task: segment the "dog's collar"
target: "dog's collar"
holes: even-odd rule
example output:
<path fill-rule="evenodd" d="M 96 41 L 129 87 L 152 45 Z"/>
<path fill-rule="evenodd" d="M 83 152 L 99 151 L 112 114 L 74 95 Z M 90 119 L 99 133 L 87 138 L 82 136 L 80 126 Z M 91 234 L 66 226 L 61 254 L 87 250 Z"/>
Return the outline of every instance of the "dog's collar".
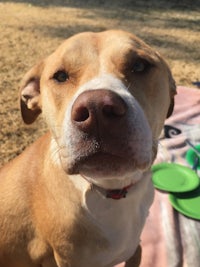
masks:
<path fill-rule="evenodd" d="M 110 198 L 116 200 L 123 199 L 121 198 L 126 198 L 127 192 L 128 194 L 128 189 L 132 187 L 133 184 L 131 184 L 121 189 L 104 189 L 98 186 L 94 185 L 92 185 L 92 188 L 95 189 L 95 188 L 99 191 L 104 195 L 105 195 L 106 198 Z"/>
<path fill-rule="evenodd" d="M 81 175 L 86 181 L 90 183 L 91 189 L 94 190 L 96 189 L 98 191 L 102 194 L 105 195 L 106 198 L 110 198 L 116 200 L 123 199 L 121 198 L 126 198 L 127 192 L 128 194 L 128 189 L 130 189 L 133 185 L 133 183 L 132 183 L 127 186 L 120 189 L 105 189 L 90 182 L 88 180 L 84 175 Z"/>
<path fill-rule="evenodd" d="M 106 196 L 107 198 L 111 198 L 117 200 L 122 199 L 120 198 L 125 198 L 128 192 L 128 189 L 132 187 L 132 184 L 130 184 L 130 185 L 123 188 L 122 189 L 106 190 Z"/>

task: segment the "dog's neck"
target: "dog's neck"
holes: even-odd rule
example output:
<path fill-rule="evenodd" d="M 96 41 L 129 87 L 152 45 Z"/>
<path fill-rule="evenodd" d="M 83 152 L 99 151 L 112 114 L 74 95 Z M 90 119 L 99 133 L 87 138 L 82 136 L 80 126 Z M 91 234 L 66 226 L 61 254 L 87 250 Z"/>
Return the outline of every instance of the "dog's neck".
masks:
<path fill-rule="evenodd" d="M 72 175 L 74 176 L 69 176 L 70 179 L 76 188 L 83 192 L 90 191 L 96 192 L 95 191 L 105 199 L 107 198 L 108 199 L 118 200 L 126 198 L 129 192 L 134 185 L 136 182 L 137 184 L 137 180 L 133 181 L 135 180 L 128 179 L 128 181 L 124 181 L 123 183 L 118 183 L 118 186 L 113 186 L 113 184 L 110 184 L 110 186 L 101 186 L 101 184 L 97 184 L 93 183 L 91 179 L 89 179 L 82 175 Z"/>
<path fill-rule="evenodd" d="M 125 198 L 128 192 L 128 189 L 132 187 L 133 183 L 128 184 L 130 185 L 125 186 L 122 188 L 106 189 L 102 187 L 89 182 L 91 186 L 92 191 L 93 190 L 96 190 L 101 193 L 104 197 L 112 199 L 117 200 L 124 198 Z M 87 181 L 89 180 L 86 177 L 82 176 Z"/>

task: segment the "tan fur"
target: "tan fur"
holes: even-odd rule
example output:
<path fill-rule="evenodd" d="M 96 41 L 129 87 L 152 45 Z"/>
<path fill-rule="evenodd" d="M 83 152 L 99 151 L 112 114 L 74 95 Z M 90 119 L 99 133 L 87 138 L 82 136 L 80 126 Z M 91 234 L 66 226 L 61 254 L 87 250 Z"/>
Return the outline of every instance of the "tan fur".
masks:
<path fill-rule="evenodd" d="M 88 216 L 83 204 L 83 194 L 69 177 L 67 161 L 60 165 L 56 149 L 52 149 L 52 138 L 59 143 L 62 136 L 61 126 L 66 115 L 66 108 L 72 103 L 72 99 L 79 89 L 101 73 L 111 74 L 123 83 L 138 102 L 142 109 L 150 127 L 152 135 L 152 158 L 150 164 L 154 159 L 156 152 L 156 143 L 175 92 L 170 71 L 162 58 L 148 46 L 131 34 L 120 31 L 109 31 L 96 34 L 92 33 L 83 33 L 68 39 L 54 53 L 34 67 L 26 75 L 21 85 L 20 98 L 22 116 L 25 122 L 29 124 L 33 122 L 42 111 L 49 126 L 50 131 L 25 150 L 22 154 L 2 168 L 0 172 L 0 267 L 69 267 L 84 267 L 88 266 L 103 267 L 113 266 L 99 263 L 99 259 L 95 262 L 95 256 L 110 249 L 110 244 L 100 228 Z M 129 70 L 135 57 L 142 57 L 155 64 L 150 74 L 132 74 Z M 68 83 L 58 83 L 52 79 L 54 73 L 61 69 L 67 69 L 70 77 Z M 132 264 L 126 266 L 138 266 L 140 257 L 138 252 L 136 259 L 132 257 Z M 92 185 L 87 185 L 87 192 L 92 191 Z M 147 165 L 140 167 L 147 171 Z M 90 256 L 94 256 L 91 263 Z M 72 175 L 80 175 L 76 173 Z"/>

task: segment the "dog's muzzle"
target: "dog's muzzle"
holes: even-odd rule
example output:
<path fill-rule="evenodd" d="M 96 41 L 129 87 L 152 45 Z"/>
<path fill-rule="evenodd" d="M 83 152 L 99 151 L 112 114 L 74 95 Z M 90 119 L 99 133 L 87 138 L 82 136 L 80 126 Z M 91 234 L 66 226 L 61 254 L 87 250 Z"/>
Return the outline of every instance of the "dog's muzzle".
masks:
<path fill-rule="evenodd" d="M 152 141 L 149 126 L 142 109 L 133 97 L 128 100 L 113 90 L 101 89 L 83 91 L 76 97 L 66 118 L 70 118 L 69 123 L 70 127 L 66 129 L 66 140 L 69 153 L 67 163 L 67 173 L 74 174 L 82 172 L 89 174 L 93 173 L 100 174 L 96 176 L 110 176 L 123 175 L 127 172 L 129 173 L 136 169 L 145 169 L 151 160 Z"/>

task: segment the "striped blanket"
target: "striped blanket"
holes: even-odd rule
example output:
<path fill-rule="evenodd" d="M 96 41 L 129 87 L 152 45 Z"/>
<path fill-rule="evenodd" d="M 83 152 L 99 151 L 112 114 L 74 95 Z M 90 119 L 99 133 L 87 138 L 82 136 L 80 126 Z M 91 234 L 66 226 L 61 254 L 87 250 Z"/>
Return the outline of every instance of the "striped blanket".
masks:
<path fill-rule="evenodd" d="M 200 267 L 200 221 L 188 218 L 173 209 L 168 199 L 168 194 L 157 190 L 155 190 L 155 197 L 154 202 L 150 210 L 150 214 L 147 220 L 142 236 L 142 260 L 141 267 Z M 189 148 L 187 141 L 195 145 L 200 143 L 200 90 L 181 87 L 179 87 L 177 96 L 175 98 L 175 108 L 171 117 L 166 120 L 165 125 L 159 144 L 158 154 L 155 163 L 166 162 L 175 162 L 189 167 L 185 157 L 186 152 Z"/>

